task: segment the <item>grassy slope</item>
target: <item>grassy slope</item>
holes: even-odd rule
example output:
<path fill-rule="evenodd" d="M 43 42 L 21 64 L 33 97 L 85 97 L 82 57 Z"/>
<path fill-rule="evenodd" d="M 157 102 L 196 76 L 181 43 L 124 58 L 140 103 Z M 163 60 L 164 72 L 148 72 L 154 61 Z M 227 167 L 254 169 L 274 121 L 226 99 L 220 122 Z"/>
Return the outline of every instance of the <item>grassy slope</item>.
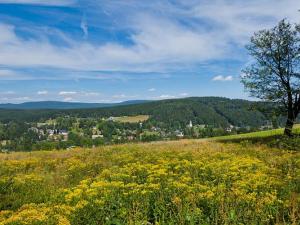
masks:
<path fill-rule="evenodd" d="M 233 135 L 223 136 L 211 138 L 211 140 L 222 141 L 236 140 L 247 139 L 254 139 L 259 138 L 263 139 L 265 138 L 277 136 L 281 136 L 283 134 L 284 130 L 283 128 L 279 128 L 281 129 L 276 129 L 263 131 L 248 133 L 236 135 Z M 298 124 L 294 126 L 294 131 L 293 129 L 294 134 L 299 134 L 300 132 L 300 124 Z"/>
<path fill-rule="evenodd" d="M 114 117 L 114 121 L 116 121 L 122 123 L 134 123 L 143 122 L 149 119 L 150 116 L 148 115 L 139 115 L 135 116 L 126 116 L 118 117 Z"/>
<path fill-rule="evenodd" d="M 281 150 L 258 144 L 218 143 L 211 139 L 210 141 L 202 140 L 187 140 L 141 144 L 130 144 L 102 147 L 94 149 L 80 149 L 69 151 L 64 151 L 0 154 L 0 224 L 117 224 L 198 224 L 300 224 L 300 152 Z M 276 131 L 248 134 L 248 138 L 277 134 Z"/>

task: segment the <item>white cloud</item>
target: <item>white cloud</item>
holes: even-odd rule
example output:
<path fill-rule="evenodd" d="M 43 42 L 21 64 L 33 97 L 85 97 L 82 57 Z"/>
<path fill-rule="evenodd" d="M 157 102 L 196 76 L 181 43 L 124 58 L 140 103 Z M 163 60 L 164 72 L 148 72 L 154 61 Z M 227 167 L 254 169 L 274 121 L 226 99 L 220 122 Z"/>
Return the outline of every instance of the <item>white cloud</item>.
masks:
<path fill-rule="evenodd" d="M 7 96 L 1 96 L 0 98 L 0 102 L 3 103 L 19 103 L 26 102 L 32 100 L 32 98 L 28 96 L 18 96 L 14 93 L 12 94 L 7 94 Z M 1 94 L 3 94 L 2 92 Z"/>
<path fill-rule="evenodd" d="M 168 94 L 162 94 L 162 95 L 151 98 L 152 99 L 168 99 L 181 98 L 189 96 L 189 94 L 187 93 L 180 93 L 176 95 Z"/>
<path fill-rule="evenodd" d="M 84 96 L 100 96 L 101 94 L 97 92 L 82 92 L 81 94 Z"/>
<path fill-rule="evenodd" d="M 155 88 L 151 88 L 147 90 L 150 92 L 153 92 L 157 90 Z"/>
<path fill-rule="evenodd" d="M 62 96 L 76 95 L 78 93 L 75 91 L 60 91 L 58 94 Z"/>
<path fill-rule="evenodd" d="M 38 101 L 43 101 L 51 99 L 51 100 L 64 101 L 68 101 L 89 102 L 99 102 L 99 96 L 102 96 L 102 94 L 97 92 L 87 91 L 61 91 L 56 93 L 52 91 L 44 90 L 43 89 L 36 92 L 32 92 L 27 95 L 26 97 L 23 96 L 21 92 L 7 91 L 0 91 L 0 102 L 9 102 L 11 103 L 16 102 L 33 101 L 31 100 Z"/>
<path fill-rule="evenodd" d="M 7 102 L 9 99 L 10 98 L 5 97 L 1 97 L 0 99 L 1 103 Z"/>
<path fill-rule="evenodd" d="M 5 92 L 0 92 L 1 95 L 12 95 L 17 94 L 13 91 L 3 91 Z"/>
<path fill-rule="evenodd" d="M 232 81 L 233 80 L 233 76 L 227 76 L 220 75 L 213 77 L 212 81 L 213 80 L 214 81 Z"/>
<path fill-rule="evenodd" d="M 63 99 L 63 101 L 68 102 L 73 101 L 73 98 L 71 97 L 67 97 Z"/>
<path fill-rule="evenodd" d="M 231 1 L 222 0 L 208 1 L 180 0 L 172 1 L 162 1 L 154 0 L 148 3 L 132 0 L 131 3 L 120 1 L 101 2 L 104 8 L 99 9 L 97 5 L 91 10 L 95 13 L 92 17 L 97 17 L 97 11 L 117 11 L 120 15 L 116 24 L 120 23 L 115 29 L 126 29 L 131 31 L 128 38 L 132 43 L 128 45 L 120 44 L 117 40 L 90 43 L 86 41 L 79 41 L 62 33 L 56 35 L 67 43 L 66 47 L 57 46 L 47 39 L 47 34 L 41 34 L 41 38 L 24 39 L 17 35 L 14 27 L 6 24 L 0 24 L 0 46 L 1 50 L 0 59 L 0 64 L 9 67 L 15 67 L 38 68 L 42 67 L 53 68 L 60 68 L 68 70 L 92 71 L 96 70 L 107 71 L 152 72 L 161 72 L 190 69 L 194 65 L 201 65 L 211 60 L 226 59 L 234 59 L 243 60 L 240 51 L 253 32 L 266 27 L 272 26 L 280 19 L 286 17 L 297 23 L 300 19 L 300 14 L 297 10 L 300 6 L 299 0 L 273 1 L 275 0 Z M 73 0 L 44 0 L 0 0 L 0 3 L 14 3 L 56 5 L 65 5 L 74 4 Z M 80 25 L 85 37 L 88 37 L 88 25 L 85 16 L 83 16 Z M 158 7 L 161 11 L 157 12 Z"/>
<path fill-rule="evenodd" d="M 82 29 L 84 36 L 85 39 L 89 38 L 88 37 L 88 25 L 86 20 L 86 16 L 84 15 L 81 20 L 80 27 Z"/>
<path fill-rule="evenodd" d="M 16 75 L 16 73 L 14 71 L 5 69 L 0 69 L 0 77 L 11 77 Z"/>
<path fill-rule="evenodd" d="M 44 90 L 40 91 L 38 91 L 37 94 L 40 95 L 47 95 L 48 93 L 48 91 Z"/>
<path fill-rule="evenodd" d="M 0 58 L 0 64 L 12 67 L 49 67 L 87 71 L 91 70 L 114 71 L 149 72 L 162 72 L 166 70 L 174 70 L 183 64 L 200 62 L 221 57 L 225 52 L 226 46 L 220 41 L 212 42 L 210 36 L 216 34 L 196 32 L 181 25 L 176 24 L 166 19 L 145 18 L 141 16 L 138 23 L 134 25 L 136 31 L 131 37 L 134 44 L 130 46 L 126 46 L 116 43 L 107 43 L 100 45 L 95 45 L 85 42 L 75 42 L 70 39 L 64 39 L 69 43 L 68 47 L 55 46 L 44 38 L 41 40 L 24 40 L 17 36 L 13 27 L 5 24 L 0 24 L 0 31 L 1 35 L 0 40 L 1 53 Z M 27 56 L 30 51 L 30 57 Z"/>
<path fill-rule="evenodd" d="M 58 94 L 58 96 L 62 96 L 63 97 L 63 101 L 70 101 L 87 102 L 98 102 L 99 100 L 99 96 L 101 96 L 101 93 L 97 92 L 85 91 L 60 91 Z"/>
<path fill-rule="evenodd" d="M 297 0 L 287 0 L 283 1 L 265 0 L 239 1 L 218 0 L 214 1 L 199 2 L 195 1 L 187 1 L 183 3 L 188 5 L 190 10 L 191 16 L 195 18 L 208 20 L 212 24 L 218 25 L 215 27 L 220 30 L 220 35 L 226 38 L 225 40 L 230 40 L 236 43 L 242 44 L 242 45 L 249 41 L 249 37 L 255 32 L 261 29 L 264 29 L 272 26 L 282 19 L 287 18 L 294 22 L 299 22 L 300 16 L 298 10 L 300 7 L 300 2 Z"/>
<path fill-rule="evenodd" d="M 180 93 L 179 96 L 182 97 L 186 97 L 190 95 L 187 93 Z"/>
<path fill-rule="evenodd" d="M 138 95 L 133 95 L 119 94 L 115 94 L 117 95 L 113 95 L 112 98 L 115 99 L 130 100 L 131 100 L 138 97 Z"/>
<path fill-rule="evenodd" d="M 0 4 L 25 4 L 40 5 L 57 6 L 65 6 L 74 4 L 76 2 L 73 0 L 0 0 Z"/>
<path fill-rule="evenodd" d="M 176 96 L 167 94 L 162 94 L 164 95 L 160 95 L 159 98 L 161 99 L 165 99 L 176 98 Z"/>
<path fill-rule="evenodd" d="M 27 101 L 31 99 L 30 97 L 26 96 L 22 97 L 17 97 L 13 99 L 16 101 Z"/>

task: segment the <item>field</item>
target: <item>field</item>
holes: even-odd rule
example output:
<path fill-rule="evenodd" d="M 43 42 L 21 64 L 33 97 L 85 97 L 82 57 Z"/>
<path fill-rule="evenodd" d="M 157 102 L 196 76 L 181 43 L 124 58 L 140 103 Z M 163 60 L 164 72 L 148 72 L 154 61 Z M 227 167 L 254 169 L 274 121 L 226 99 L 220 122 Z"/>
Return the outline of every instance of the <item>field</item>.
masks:
<path fill-rule="evenodd" d="M 257 139 L 262 139 L 270 137 L 279 136 L 280 136 L 283 134 L 284 130 L 283 128 L 279 128 L 279 129 L 268 130 L 256 132 L 242 134 L 236 135 L 232 135 L 217 137 L 210 139 L 213 140 L 217 140 L 221 141 L 230 140 L 239 140 L 246 139 L 244 140 L 254 139 L 259 138 Z M 296 134 L 299 134 L 300 132 L 300 124 L 296 124 L 295 126 L 294 124 L 294 131 L 292 131 Z"/>
<path fill-rule="evenodd" d="M 135 116 L 130 116 L 114 117 L 113 119 L 114 121 L 122 123 L 134 123 L 143 122 L 149 119 L 149 115 L 139 115 Z"/>
<path fill-rule="evenodd" d="M 132 144 L 109 146 L 93 149 L 77 149 L 70 151 L 39 152 L 25 153 L 0 154 L 0 225 L 43 224 L 75 225 L 122 224 L 247 224 L 300 224 L 300 152 L 274 148 L 262 144 L 244 143 L 220 143 L 213 140 L 182 140 L 178 141 L 141 144 Z"/>

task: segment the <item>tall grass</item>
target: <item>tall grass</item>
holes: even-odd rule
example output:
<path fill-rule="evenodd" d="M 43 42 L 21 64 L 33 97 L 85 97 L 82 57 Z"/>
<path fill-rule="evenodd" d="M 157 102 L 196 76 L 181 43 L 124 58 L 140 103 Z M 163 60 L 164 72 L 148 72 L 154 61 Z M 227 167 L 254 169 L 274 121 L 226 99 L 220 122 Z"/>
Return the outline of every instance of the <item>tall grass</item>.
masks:
<path fill-rule="evenodd" d="M 262 145 L 224 143 L 190 140 L 181 141 L 152 143 L 144 144 L 130 144 L 114 146 L 108 146 L 95 149 L 81 149 L 66 151 L 24 153 L 0 154 L 0 225 L 39 224 L 72 224 L 76 225 L 121 224 L 262 224 L 300 224 L 300 152 L 282 150 L 272 148 Z"/>

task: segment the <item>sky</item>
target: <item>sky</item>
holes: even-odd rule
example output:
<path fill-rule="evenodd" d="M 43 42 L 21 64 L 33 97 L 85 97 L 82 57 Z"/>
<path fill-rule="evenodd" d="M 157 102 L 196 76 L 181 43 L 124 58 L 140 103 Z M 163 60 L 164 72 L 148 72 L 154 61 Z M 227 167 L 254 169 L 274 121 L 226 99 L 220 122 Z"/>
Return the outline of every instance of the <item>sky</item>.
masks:
<path fill-rule="evenodd" d="M 300 0 L 129 0 L 0 0 L 0 103 L 16 103 L 48 100 L 78 102 L 118 102 L 137 99 L 146 99 L 150 100 L 199 96 L 222 96 L 230 98 L 250 99 L 240 82 L 241 71 L 252 61 L 244 47 L 257 30 L 272 28 L 284 17 L 292 23 L 300 22 Z"/>

